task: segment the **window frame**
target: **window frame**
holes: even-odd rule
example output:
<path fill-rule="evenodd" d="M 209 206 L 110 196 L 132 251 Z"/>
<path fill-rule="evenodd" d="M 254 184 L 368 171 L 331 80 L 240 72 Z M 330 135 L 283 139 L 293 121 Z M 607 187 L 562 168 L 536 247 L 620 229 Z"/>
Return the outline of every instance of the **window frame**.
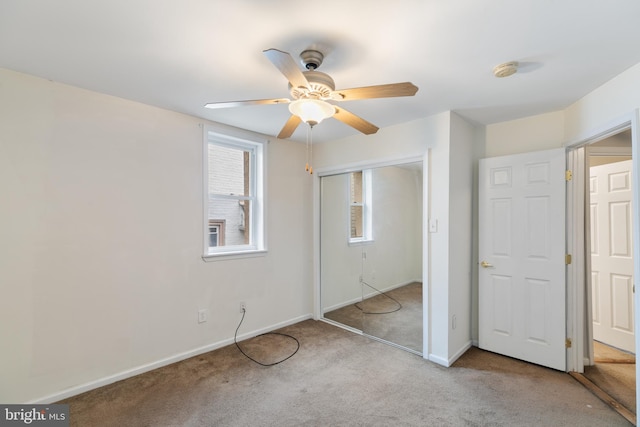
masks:
<path fill-rule="evenodd" d="M 204 126 L 203 139 L 203 239 L 203 260 L 208 261 L 259 256 L 265 255 L 267 251 L 266 242 L 266 214 L 265 199 L 266 177 L 266 152 L 267 140 L 256 134 L 246 131 L 215 126 Z M 224 195 L 212 196 L 209 190 L 209 148 L 210 144 L 241 150 L 250 151 L 249 172 L 249 196 L 234 196 L 240 203 L 244 200 L 250 200 L 251 213 L 249 217 L 250 240 L 248 244 L 209 247 L 209 227 L 212 221 L 219 221 L 214 218 L 209 218 L 209 204 L 211 199 L 225 200 L 230 198 Z"/>

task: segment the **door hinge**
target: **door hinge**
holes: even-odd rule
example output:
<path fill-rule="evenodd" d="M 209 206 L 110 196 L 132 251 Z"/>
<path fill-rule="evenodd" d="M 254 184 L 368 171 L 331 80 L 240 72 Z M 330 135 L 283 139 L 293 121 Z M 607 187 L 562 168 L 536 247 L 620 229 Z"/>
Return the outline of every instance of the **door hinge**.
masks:
<path fill-rule="evenodd" d="M 565 343 L 565 347 L 567 348 L 571 348 L 572 346 L 572 342 L 571 338 L 566 338 Z"/>
<path fill-rule="evenodd" d="M 565 261 L 566 265 L 570 265 L 572 262 L 572 255 L 570 254 L 566 254 L 565 257 Z"/>
<path fill-rule="evenodd" d="M 570 170 L 566 170 L 565 175 L 565 180 L 567 181 L 571 181 L 572 179 L 572 171 Z"/>

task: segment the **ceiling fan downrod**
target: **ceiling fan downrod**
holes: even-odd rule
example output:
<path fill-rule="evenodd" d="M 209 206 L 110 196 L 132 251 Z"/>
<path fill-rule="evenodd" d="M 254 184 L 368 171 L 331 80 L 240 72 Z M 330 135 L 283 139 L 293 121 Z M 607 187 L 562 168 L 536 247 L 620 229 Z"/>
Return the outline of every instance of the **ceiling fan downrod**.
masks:
<path fill-rule="evenodd" d="M 304 50 L 300 55 L 302 65 L 308 70 L 313 71 L 317 69 L 322 63 L 325 56 L 320 52 L 316 50 Z"/>

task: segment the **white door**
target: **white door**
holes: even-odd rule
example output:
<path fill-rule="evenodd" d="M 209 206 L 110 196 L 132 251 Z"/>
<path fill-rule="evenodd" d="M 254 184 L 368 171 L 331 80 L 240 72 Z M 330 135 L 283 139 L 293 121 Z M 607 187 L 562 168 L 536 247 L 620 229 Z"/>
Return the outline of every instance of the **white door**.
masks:
<path fill-rule="evenodd" d="M 590 167 L 590 190 L 592 285 L 593 317 L 593 339 L 630 352 L 635 353 L 633 277 L 632 236 L 631 232 L 632 218 L 632 160 Z"/>
<path fill-rule="evenodd" d="M 565 149 L 556 149 L 523 154 L 482 159 L 479 168 L 479 316 L 479 348 L 564 371 L 566 367 L 565 331 L 566 327 L 565 304 Z"/>

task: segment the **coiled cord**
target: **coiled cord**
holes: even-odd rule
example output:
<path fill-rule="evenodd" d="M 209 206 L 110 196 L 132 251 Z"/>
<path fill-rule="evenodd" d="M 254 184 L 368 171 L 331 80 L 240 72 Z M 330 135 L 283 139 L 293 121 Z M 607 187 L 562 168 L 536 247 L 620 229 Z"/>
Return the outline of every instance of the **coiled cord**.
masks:
<path fill-rule="evenodd" d="M 254 362 L 262 366 L 268 367 L 276 365 L 281 363 L 287 360 L 297 353 L 300 347 L 300 343 L 297 338 L 287 334 L 276 332 L 269 332 L 261 334 L 256 336 L 257 337 L 268 335 L 277 335 L 292 339 L 297 343 L 297 347 L 293 353 L 279 361 L 272 363 L 263 363 L 256 360 L 247 354 L 243 350 L 240 346 L 237 341 L 237 334 L 239 329 L 243 322 L 247 310 L 243 308 L 242 317 L 235 332 L 234 337 L 234 342 L 237 347 L 242 354 L 249 359 Z"/>

